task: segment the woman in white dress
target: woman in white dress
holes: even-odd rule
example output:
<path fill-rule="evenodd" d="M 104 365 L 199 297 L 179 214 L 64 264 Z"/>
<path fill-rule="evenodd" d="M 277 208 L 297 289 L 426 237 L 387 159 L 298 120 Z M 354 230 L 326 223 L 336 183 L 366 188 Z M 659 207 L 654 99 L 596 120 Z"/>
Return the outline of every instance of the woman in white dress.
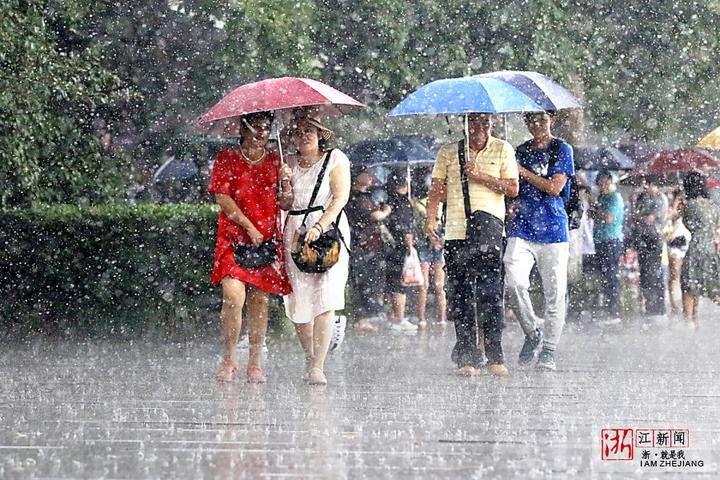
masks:
<path fill-rule="evenodd" d="M 289 319 L 294 323 L 298 337 L 305 354 L 306 366 L 303 378 L 312 384 L 323 385 L 327 383 L 324 373 L 324 364 L 333 332 L 332 320 L 335 311 L 345 309 L 345 290 L 349 269 L 350 231 L 348 221 L 342 210 L 349 198 L 351 181 L 349 159 L 340 150 L 334 149 L 328 152 L 323 149 L 332 136 L 332 132 L 307 111 L 296 115 L 289 133 L 291 141 L 297 149 L 297 155 L 288 157 L 288 165 L 291 169 L 294 198 L 293 206 L 288 215 L 284 231 L 284 244 L 287 252 L 291 252 L 293 236 L 300 228 L 325 158 L 329 153 L 329 159 L 313 207 L 323 207 L 307 213 L 305 242 L 312 243 L 337 222 L 343 238 L 338 262 L 324 273 L 304 273 L 297 268 L 290 254 L 286 258 L 288 272 L 293 292 L 284 297 L 285 310 Z"/>

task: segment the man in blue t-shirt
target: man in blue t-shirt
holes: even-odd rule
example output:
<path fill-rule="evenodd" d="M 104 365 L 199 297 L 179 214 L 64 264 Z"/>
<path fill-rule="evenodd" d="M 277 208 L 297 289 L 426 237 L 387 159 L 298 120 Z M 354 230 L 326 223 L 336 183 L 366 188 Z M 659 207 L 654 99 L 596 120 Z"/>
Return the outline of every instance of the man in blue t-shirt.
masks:
<path fill-rule="evenodd" d="M 519 321 L 526 337 L 519 358 L 520 365 L 532 363 L 538 348 L 543 345 L 537 363 L 538 368 L 552 370 L 556 368 L 555 351 L 564 327 L 566 311 L 567 274 L 569 254 L 569 227 L 565 203 L 569 197 L 571 179 L 575 173 L 572 147 L 567 143 L 552 136 L 551 131 L 555 118 L 551 111 L 525 114 L 524 121 L 533 138 L 516 149 L 520 178 L 520 191 L 511 209 L 507 233 L 508 241 L 504 259 L 506 271 L 506 288 L 516 296 L 520 311 Z M 542 280 L 545 303 L 545 332 L 538 328 L 544 322 L 538 318 L 533 308 L 529 293 L 531 270 L 536 263 Z"/>
<path fill-rule="evenodd" d="M 601 285 L 607 305 L 608 317 L 600 321 L 604 324 L 617 324 L 621 322 L 620 315 L 620 300 L 621 286 L 619 278 L 619 263 L 623 250 L 623 224 L 625 207 L 622 196 L 616 191 L 613 176 L 609 171 L 599 171 L 595 181 L 599 190 L 597 201 L 592 208 L 591 213 L 594 220 L 594 232 L 593 237 L 596 249 L 596 261 Z"/>

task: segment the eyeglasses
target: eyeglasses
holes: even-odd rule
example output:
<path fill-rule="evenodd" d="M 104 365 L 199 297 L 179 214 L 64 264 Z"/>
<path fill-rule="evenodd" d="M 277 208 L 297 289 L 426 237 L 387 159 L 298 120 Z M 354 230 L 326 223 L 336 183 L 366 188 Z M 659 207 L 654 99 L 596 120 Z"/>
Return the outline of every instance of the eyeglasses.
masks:
<path fill-rule="evenodd" d="M 294 136 L 303 136 L 313 134 L 317 134 L 318 130 L 316 127 L 308 125 L 309 126 L 301 127 L 294 127 L 292 130 L 291 134 Z"/>

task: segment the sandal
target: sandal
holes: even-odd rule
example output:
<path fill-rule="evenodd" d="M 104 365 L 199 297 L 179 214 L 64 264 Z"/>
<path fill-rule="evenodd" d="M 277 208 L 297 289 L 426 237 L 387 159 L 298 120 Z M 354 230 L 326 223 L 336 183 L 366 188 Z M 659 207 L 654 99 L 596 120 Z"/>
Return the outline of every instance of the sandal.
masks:
<path fill-rule="evenodd" d="M 239 366 L 236 362 L 228 360 L 223 360 L 221 364 L 220 370 L 216 373 L 216 379 L 221 382 L 232 382 L 237 374 L 239 370 Z"/>

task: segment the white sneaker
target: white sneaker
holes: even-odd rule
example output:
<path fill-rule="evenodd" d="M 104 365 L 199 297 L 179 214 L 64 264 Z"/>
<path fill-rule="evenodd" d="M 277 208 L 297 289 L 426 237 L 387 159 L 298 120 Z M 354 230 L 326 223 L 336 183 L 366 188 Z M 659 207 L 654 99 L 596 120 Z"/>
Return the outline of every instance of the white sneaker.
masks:
<path fill-rule="evenodd" d="M 245 334 L 242 338 L 238 344 L 238 348 L 244 350 L 248 350 L 249 348 L 249 335 Z M 264 339 L 263 342 L 263 353 L 268 353 L 268 348 L 266 344 L 266 339 Z"/>
<path fill-rule="evenodd" d="M 649 323 L 660 324 L 666 323 L 668 321 L 668 317 L 665 315 L 649 315 L 648 317 L 647 315 L 647 320 Z"/>
<path fill-rule="evenodd" d="M 617 325 L 621 323 L 622 323 L 622 321 L 620 317 L 609 317 L 611 318 L 606 318 L 602 319 L 598 322 L 599 324 L 604 326 Z"/>
<path fill-rule="evenodd" d="M 347 323 L 347 318 L 343 315 L 335 315 L 333 321 L 333 332 L 329 350 L 331 352 L 339 349 L 344 340 Z"/>
<path fill-rule="evenodd" d="M 411 323 L 406 319 L 401 320 L 403 321 L 397 323 L 393 322 L 390 323 L 390 328 L 392 331 L 405 332 L 412 332 L 417 331 L 418 326 Z"/>

